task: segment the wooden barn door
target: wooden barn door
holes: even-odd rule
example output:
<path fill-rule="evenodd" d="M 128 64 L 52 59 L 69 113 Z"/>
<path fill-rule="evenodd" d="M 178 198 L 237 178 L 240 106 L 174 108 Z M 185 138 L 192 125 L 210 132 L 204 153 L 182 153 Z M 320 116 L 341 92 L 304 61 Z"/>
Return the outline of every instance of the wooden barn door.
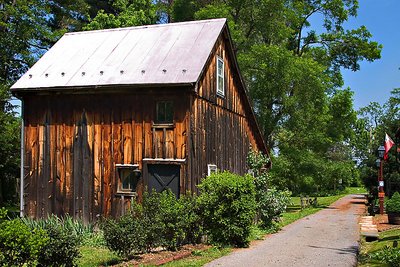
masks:
<path fill-rule="evenodd" d="M 179 189 L 180 183 L 180 165 L 172 164 L 148 164 L 148 186 L 150 191 L 154 188 L 157 192 L 161 192 L 165 190 L 170 189 L 176 196 L 178 199 L 180 191 Z"/>

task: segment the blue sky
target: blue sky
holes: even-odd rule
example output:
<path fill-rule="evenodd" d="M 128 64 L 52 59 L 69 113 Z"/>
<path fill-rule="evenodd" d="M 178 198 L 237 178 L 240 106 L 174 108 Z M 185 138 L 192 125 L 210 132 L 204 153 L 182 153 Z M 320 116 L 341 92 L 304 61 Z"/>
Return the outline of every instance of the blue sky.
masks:
<path fill-rule="evenodd" d="M 349 20 L 346 24 L 346 28 L 357 28 L 362 25 L 365 25 L 373 35 L 373 40 L 383 45 L 383 49 L 381 55 L 381 59 L 371 63 L 367 62 L 360 63 L 361 70 L 356 72 L 348 71 L 343 72 L 345 83 L 345 87 L 350 87 L 354 92 L 354 105 L 355 109 L 368 105 L 372 100 L 382 104 L 390 97 L 390 91 L 395 88 L 400 87 L 400 26 L 400 0 L 359 0 L 359 5 L 358 16 Z"/>

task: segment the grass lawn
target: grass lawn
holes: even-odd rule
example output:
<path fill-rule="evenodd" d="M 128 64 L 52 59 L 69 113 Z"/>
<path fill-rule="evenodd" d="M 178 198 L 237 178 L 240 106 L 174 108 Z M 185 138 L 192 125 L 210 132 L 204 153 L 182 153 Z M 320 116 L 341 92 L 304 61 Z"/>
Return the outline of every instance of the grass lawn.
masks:
<path fill-rule="evenodd" d="M 336 201 L 345 196 L 349 194 L 364 194 L 368 192 L 364 188 L 354 187 L 349 187 L 341 194 L 337 195 L 322 197 L 317 197 L 318 207 L 311 207 L 301 210 L 300 197 L 291 197 L 292 205 L 287 207 L 287 212 L 283 213 L 282 219 L 279 225 L 282 227 L 292 223 L 295 221 L 307 216 L 315 213 L 322 209 L 327 207 Z M 309 197 L 312 199 L 314 197 Z"/>
<path fill-rule="evenodd" d="M 81 256 L 83 256 L 79 259 L 78 264 L 78 266 L 86 267 L 109 266 L 115 264 L 116 264 L 122 260 L 116 255 L 106 248 L 91 247 L 87 246 L 83 246 L 80 248 Z"/>
<path fill-rule="evenodd" d="M 379 240 L 371 242 L 366 242 L 364 238 L 361 242 L 361 246 L 359 258 L 359 265 L 357 266 L 364 267 L 383 267 L 387 265 L 379 261 L 371 259 L 369 256 L 387 246 L 393 247 L 393 241 L 397 240 L 400 244 L 400 229 L 396 229 L 385 231 L 379 234 Z"/>

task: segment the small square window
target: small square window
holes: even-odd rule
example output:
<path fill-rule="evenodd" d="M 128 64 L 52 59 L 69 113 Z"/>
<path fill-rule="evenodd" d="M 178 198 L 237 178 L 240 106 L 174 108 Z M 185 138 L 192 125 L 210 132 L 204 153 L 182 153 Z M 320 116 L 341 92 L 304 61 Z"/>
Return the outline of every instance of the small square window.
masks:
<path fill-rule="evenodd" d="M 121 193 L 132 193 L 136 191 L 136 187 L 138 183 L 141 176 L 141 173 L 139 169 L 138 170 L 138 165 L 124 164 L 117 164 L 117 170 L 119 178 L 118 183 L 118 192 Z"/>
<path fill-rule="evenodd" d="M 218 56 L 217 57 L 217 71 L 216 75 L 217 81 L 217 93 L 218 95 L 223 97 L 225 93 L 224 86 L 224 62 L 222 58 Z"/>
<path fill-rule="evenodd" d="M 207 165 L 208 167 L 208 176 L 209 176 L 213 173 L 217 173 L 218 171 L 217 166 L 213 164 L 209 164 Z"/>
<path fill-rule="evenodd" d="M 169 124 L 173 123 L 173 117 L 174 113 L 173 106 L 173 102 L 171 101 L 160 101 L 156 103 L 156 123 L 165 124 Z"/>

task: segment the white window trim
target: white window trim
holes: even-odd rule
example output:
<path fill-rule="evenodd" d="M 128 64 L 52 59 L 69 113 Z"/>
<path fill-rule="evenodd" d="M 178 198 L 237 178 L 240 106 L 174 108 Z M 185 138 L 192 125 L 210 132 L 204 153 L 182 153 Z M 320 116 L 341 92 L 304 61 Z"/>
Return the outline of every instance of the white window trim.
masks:
<path fill-rule="evenodd" d="M 219 172 L 218 171 L 217 166 L 214 164 L 209 164 L 207 165 L 208 169 L 207 176 L 209 176 L 213 173 Z"/>
<path fill-rule="evenodd" d="M 225 81 L 224 76 L 225 72 L 224 59 L 219 56 L 217 56 L 216 65 L 216 87 L 217 95 L 224 97 L 225 95 Z M 218 70 L 219 62 L 222 62 L 222 76 L 219 75 Z M 219 82 L 218 82 L 220 77 L 222 77 L 222 82 L 223 80 L 222 87 L 223 88 L 219 88 Z"/>

